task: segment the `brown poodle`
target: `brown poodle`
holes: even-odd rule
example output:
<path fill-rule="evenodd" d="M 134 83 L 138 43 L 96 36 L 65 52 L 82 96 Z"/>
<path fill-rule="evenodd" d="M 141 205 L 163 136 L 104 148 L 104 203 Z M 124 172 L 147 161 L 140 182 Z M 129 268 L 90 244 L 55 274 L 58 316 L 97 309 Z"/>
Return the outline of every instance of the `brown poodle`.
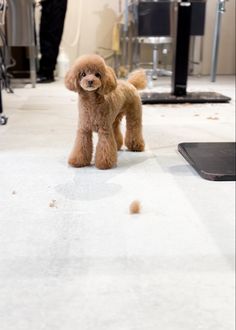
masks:
<path fill-rule="evenodd" d="M 74 146 L 68 161 L 70 165 L 77 167 L 87 166 L 91 163 L 93 149 L 92 138 L 92 132 L 98 132 L 98 140 L 95 157 L 95 166 L 100 169 L 109 169 L 116 165 L 117 161 L 117 151 L 123 146 L 123 137 L 120 130 L 120 123 L 123 116 L 126 115 L 126 127 L 125 144 L 130 151 L 144 151 L 144 141 L 142 135 L 142 109 L 140 97 L 137 89 L 143 89 L 146 85 L 146 76 L 143 70 L 137 71 L 132 73 L 128 81 L 117 80 L 113 69 L 106 65 L 102 57 L 95 55 L 85 55 L 76 60 L 76 61 L 65 77 L 66 88 L 79 93 L 79 125 Z"/>

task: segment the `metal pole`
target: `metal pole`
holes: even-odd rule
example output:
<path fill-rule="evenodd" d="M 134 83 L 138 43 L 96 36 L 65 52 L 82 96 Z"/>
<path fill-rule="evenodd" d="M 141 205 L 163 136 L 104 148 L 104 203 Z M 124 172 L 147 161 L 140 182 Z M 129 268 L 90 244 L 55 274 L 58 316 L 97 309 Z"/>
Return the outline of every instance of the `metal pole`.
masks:
<path fill-rule="evenodd" d="M 186 0 L 182 0 L 179 2 L 177 2 L 177 22 L 175 40 L 174 51 L 172 75 L 172 94 L 176 96 L 184 96 L 186 95 L 188 71 L 189 47 L 190 41 L 191 28 L 191 24 L 192 6 L 190 1 Z"/>
<path fill-rule="evenodd" d="M 152 79 L 156 80 L 157 79 L 157 75 L 158 69 L 157 70 L 158 62 L 158 48 L 156 44 L 154 44 L 153 53 L 153 66 Z"/>
<path fill-rule="evenodd" d="M 3 113 L 2 95 L 2 74 L 3 60 L 0 52 L 0 125 L 4 125 L 6 124 L 8 119 Z"/>
<path fill-rule="evenodd" d="M 3 113 L 2 98 L 2 92 L 1 79 L 0 81 L 0 125 L 6 125 L 8 119 Z"/>
<path fill-rule="evenodd" d="M 216 16 L 214 33 L 213 40 L 212 63 L 211 61 L 211 82 L 215 82 L 216 78 L 217 65 L 218 61 L 218 55 L 219 45 L 220 33 L 221 25 L 222 15 L 225 11 L 225 1 L 227 0 L 218 0 L 218 3 L 216 11 Z"/>
<path fill-rule="evenodd" d="M 127 67 L 128 59 L 127 45 L 128 27 L 128 0 L 125 0 L 124 18 L 123 35 L 123 62 L 122 64 L 126 67 Z"/>
<path fill-rule="evenodd" d="M 29 46 L 29 50 L 30 64 L 30 77 L 33 89 L 34 88 L 36 87 L 36 47 L 34 46 Z"/>
<path fill-rule="evenodd" d="M 32 1 L 31 12 L 32 25 L 31 34 L 31 39 L 32 41 L 29 47 L 30 66 L 30 77 L 33 89 L 34 88 L 36 87 L 36 47 L 36 43 L 35 24 L 35 2 L 34 0 Z"/>

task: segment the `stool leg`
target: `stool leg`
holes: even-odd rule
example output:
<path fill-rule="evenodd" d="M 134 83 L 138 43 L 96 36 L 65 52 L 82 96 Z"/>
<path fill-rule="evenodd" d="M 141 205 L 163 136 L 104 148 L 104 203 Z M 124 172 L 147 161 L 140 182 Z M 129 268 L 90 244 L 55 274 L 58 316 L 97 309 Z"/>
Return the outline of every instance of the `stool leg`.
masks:
<path fill-rule="evenodd" d="M 30 76 L 33 89 L 34 87 L 35 89 L 36 83 L 36 55 L 35 57 L 36 53 L 36 49 L 35 46 L 31 46 L 29 47 L 30 63 Z"/>
<path fill-rule="evenodd" d="M 211 74 L 211 82 L 215 82 L 216 80 L 216 75 L 218 58 L 219 42 L 220 38 L 220 34 L 222 15 L 224 11 L 221 9 L 222 3 L 221 1 L 218 1 L 218 4 L 216 14 L 216 19 L 214 31 L 213 50 L 212 53 Z"/>
<path fill-rule="evenodd" d="M 152 79 L 156 80 L 157 78 L 157 73 L 158 69 L 157 71 L 158 61 L 158 52 L 157 45 L 154 45 L 153 50 L 153 66 Z"/>

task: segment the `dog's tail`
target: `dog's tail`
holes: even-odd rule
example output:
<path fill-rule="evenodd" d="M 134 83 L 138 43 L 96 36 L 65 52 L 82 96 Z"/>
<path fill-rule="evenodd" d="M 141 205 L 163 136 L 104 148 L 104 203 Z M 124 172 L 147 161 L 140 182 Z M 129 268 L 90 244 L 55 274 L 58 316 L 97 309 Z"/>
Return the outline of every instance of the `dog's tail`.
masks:
<path fill-rule="evenodd" d="M 147 83 L 147 79 L 146 75 L 145 70 L 141 69 L 137 70 L 136 70 L 132 72 L 131 72 L 128 78 L 128 82 L 132 84 L 136 89 L 144 89 L 146 87 Z"/>

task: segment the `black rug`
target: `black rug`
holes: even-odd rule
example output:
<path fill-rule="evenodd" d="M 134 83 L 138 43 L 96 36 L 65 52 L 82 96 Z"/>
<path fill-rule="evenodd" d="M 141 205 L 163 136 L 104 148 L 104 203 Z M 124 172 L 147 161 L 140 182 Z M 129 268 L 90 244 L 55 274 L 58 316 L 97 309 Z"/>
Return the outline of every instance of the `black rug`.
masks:
<path fill-rule="evenodd" d="M 182 143 L 178 145 L 178 150 L 183 156 L 190 164 L 204 179 L 218 181 L 235 181 L 236 179 L 235 161 L 236 153 L 236 144 L 233 142 L 216 142 L 211 143 Z"/>
<path fill-rule="evenodd" d="M 219 93 L 211 92 L 197 92 L 187 93 L 187 95 L 183 96 L 176 96 L 169 93 L 164 93 L 146 92 L 142 92 L 140 93 L 141 99 L 143 104 L 168 104 L 189 103 L 226 103 L 228 102 L 232 99 Z"/>

